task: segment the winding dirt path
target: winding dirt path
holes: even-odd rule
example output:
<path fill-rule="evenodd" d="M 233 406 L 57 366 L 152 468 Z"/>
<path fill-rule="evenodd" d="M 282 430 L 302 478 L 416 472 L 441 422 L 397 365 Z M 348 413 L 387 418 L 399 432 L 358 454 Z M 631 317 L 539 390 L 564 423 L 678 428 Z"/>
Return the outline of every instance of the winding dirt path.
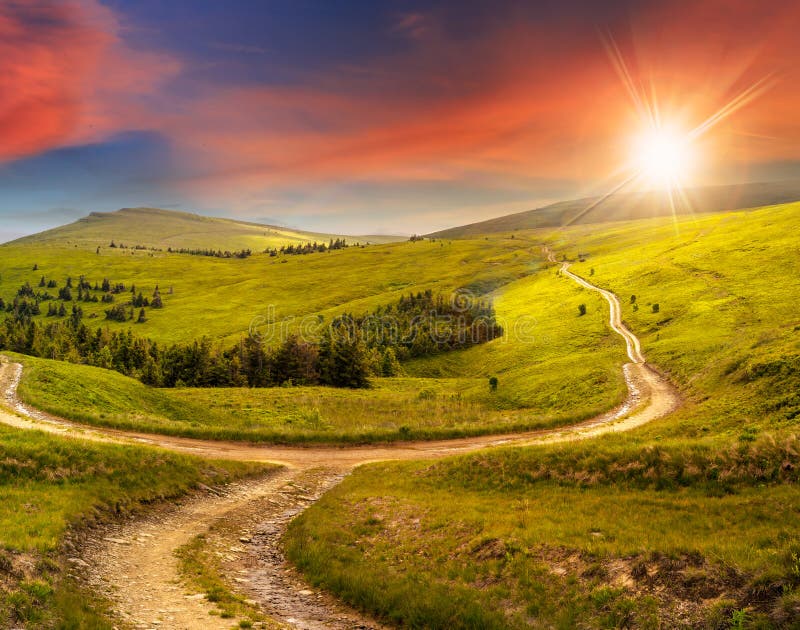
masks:
<path fill-rule="evenodd" d="M 85 426 L 27 407 L 16 395 L 23 367 L 0 356 L 0 406 L 0 422 L 19 428 L 36 429 L 69 437 L 115 443 L 144 444 L 208 458 L 277 463 L 287 467 L 269 479 L 239 484 L 182 501 L 171 508 L 120 526 L 114 533 L 104 535 L 82 560 L 92 584 L 114 601 L 122 616 L 135 627 L 183 629 L 231 628 L 231 621 L 209 616 L 213 606 L 200 597 L 186 594 L 181 584 L 174 551 L 227 516 L 249 511 L 241 526 L 255 532 L 253 548 L 229 553 L 231 568 L 240 560 L 238 587 L 259 603 L 263 610 L 280 622 L 298 628 L 379 628 L 376 624 L 343 607 L 325 595 L 303 587 L 300 576 L 291 577 L 277 542 L 289 521 L 356 466 L 374 461 L 434 459 L 500 445 L 530 445 L 572 441 L 632 429 L 673 412 L 680 400 L 672 384 L 645 363 L 638 338 L 622 324 L 620 304 L 613 293 L 596 287 L 571 271 L 565 262 L 560 271 L 583 287 L 600 293 L 609 302 L 611 328 L 625 339 L 630 362 L 622 366 L 629 393 L 621 406 L 597 417 L 573 426 L 514 434 L 358 447 L 311 446 L 305 447 L 269 446 L 210 441 Z M 287 490 L 302 482 L 304 492 L 287 501 Z M 558 263 L 550 250 L 545 249 L 549 262 Z M 254 512 L 252 506 L 262 506 Z"/>

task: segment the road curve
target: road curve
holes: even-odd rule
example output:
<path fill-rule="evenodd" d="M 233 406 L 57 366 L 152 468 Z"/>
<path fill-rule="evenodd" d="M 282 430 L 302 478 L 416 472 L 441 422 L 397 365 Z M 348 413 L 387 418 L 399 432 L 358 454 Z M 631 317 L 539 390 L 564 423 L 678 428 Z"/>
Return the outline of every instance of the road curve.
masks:
<path fill-rule="evenodd" d="M 646 364 L 638 339 L 621 321 L 620 303 L 614 294 L 593 285 L 569 270 L 569 264 L 563 263 L 560 272 L 585 288 L 600 293 L 610 305 L 609 326 L 625 340 L 630 361 L 622 366 L 628 392 L 624 403 L 606 413 L 573 426 L 514 434 L 354 447 L 313 446 L 261 446 L 244 443 L 212 441 L 85 426 L 31 408 L 18 399 L 17 390 L 23 367 L 0 355 L 0 422 L 23 429 L 37 429 L 67 437 L 103 442 L 148 445 L 208 458 L 277 463 L 289 468 L 276 479 L 263 481 L 232 491 L 231 496 L 207 496 L 158 517 L 160 531 L 171 533 L 154 546 L 141 542 L 148 539 L 147 524 L 133 524 L 123 540 L 112 536 L 88 557 L 90 580 L 111 586 L 106 593 L 137 627 L 165 627 L 193 629 L 217 627 L 208 620 L 208 603 L 185 597 L 175 586 L 180 576 L 172 552 L 218 520 L 260 497 L 274 505 L 274 490 L 323 468 L 338 480 L 355 466 L 376 461 L 434 459 L 496 446 L 531 445 L 573 441 L 632 429 L 672 412 L 679 405 L 679 396 L 670 382 Z M 297 593 L 308 593 L 279 581 L 270 583 L 270 593 L 249 591 L 269 614 L 296 628 L 325 628 L 379 627 L 366 619 L 357 624 L 333 603 L 305 609 Z M 264 576 L 283 575 L 287 571 L 279 552 L 261 557 L 250 569 L 251 583 L 264 582 Z M 289 520 L 285 513 L 263 516 L 261 522 L 253 525 L 269 530 L 276 541 Z M 148 576 L 129 588 L 118 588 L 139 574 Z M 307 486 L 309 491 L 317 487 L 320 493 L 330 487 L 321 481 Z M 558 264 L 551 250 L 544 248 L 549 261 Z M 146 557 L 147 571 L 142 574 L 142 562 Z M 306 508 L 311 501 L 295 509 Z"/>
<path fill-rule="evenodd" d="M 562 273 L 569 277 L 582 286 L 597 291 L 605 298 L 609 305 L 610 309 L 609 320 L 611 328 L 625 340 L 627 348 L 627 353 L 632 362 L 637 364 L 641 364 L 645 363 L 645 359 L 642 353 L 639 339 L 621 322 L 621 309 L 619 301 L 615 294 L 602 288 L 597 287 L 569 270 L 569 264 L 565 262 L 561 267 Z"/>

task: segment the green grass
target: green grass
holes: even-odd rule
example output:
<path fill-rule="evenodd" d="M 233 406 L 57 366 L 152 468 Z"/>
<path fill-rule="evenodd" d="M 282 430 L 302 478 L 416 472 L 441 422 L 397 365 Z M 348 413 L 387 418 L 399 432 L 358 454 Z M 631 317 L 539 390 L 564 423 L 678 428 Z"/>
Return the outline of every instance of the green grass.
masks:
<path fill-rule="evenodd" d="M 94 444 L 0 426 L 0 587 L 0 626 L 99 628 L 110 627 L 103 614 L 103 602 L 97 601 L 67 576 L 61 543 L 67 531 L 122 514 L 139 510 L 152 502 L 171 499 L 186 493 L 200 483 L 219 484 L 235 478 L 269 470 L 265 466 L 244 463 L 205 461 L 151 448 Z"/>
<path fill-rule="evenodd" d="M 559 255 L 589 254 L 573 270 L 621 296 L 624 320 L 640 336 L 646 357 L 673 378 L 686 400 L 680 411 L 628 434 L 559 447 L 498 450 L 434 463 L 379 464 L 362 467 L 293 524 L 286 538 L 290 556 L 314 583 L 332 590 L 355 605 L 398 624 L 437 627 L 797 627 L 800 622 L 800 495 L 797 491 L 800 450 L 796 436 L 800 411 L 800 312 L 800 256 L 796 226 L 800 203 L 783 206 L 679 220 L 656 220 L 517 234 L 517 238 L 546 240 Z M 446 357 L 410 364 L 409 370 L 457 377 L 463 367 Z M 588 357 L 566 355 L 560 377 L 582 367 Z M 477 349 L 474 364 L 491 356 L 492 347 Z M 567 389 L 564 396 L 573 403 L 582 395 Z M 635 310 L 628 296 L 637 295 Z"/>
<path fill-rule="evenodd" d="M 751 627 L 796 627 L 800 619 L 800 584 L 797 420 L 800 416 L 800 257 L 796 232 L 799 203 L 745 212 L 526 232 L 449 242 L 399 243 L 277 261 L 262 256 L 240 261 L 87 252 L 62 245 L 5 245 L 0 295 L 42 275 L 87 273 L 148 287 L 176 285 L 165 309 L 136 330 L 167 341 L 190 339 L 202 331 L 216 338 L 235 339 L 266 303 L 277 305 L 270 328 L 298 329 L 302 315 L 330 317 L 344 311 L 364 312 L 411 290 L 445 291 L 469 285 L 494 296 L 499 317 L 509 332 L 535 319 L 524 344 L 517 337 L 407 363 L 408 377 L 378 382 L 373 390 L 354 392 L 308 388 L 264 390 L 150 390 L 110 373 L 43 361 L 51 376 L 39 382 L 33 360 L 20 393 L 35 404 L 91 422 L 118 422 L 145 429 L 254 439 L 311 440 L 395 439 L 405 425 L 415 437 L 500 430 L 519 420 L 555 424 L 612 407 L 624 394 L 618 365 L 625 360 L 621 342 L 605 328 L 606 307 L 600 299 L 542 265 L 538 244 L 546 240 L 559 255 L 589 254 L 572 269 L 622 297 L 624 319 L 641 338 L 646 357 L 673 378 L 687 402 L 680 411 L 631 433 L 564 447 L 506 449 L 433 463 L 380 464 L 362 467 L 294 523 L 286 539 L 291 557 L 313 581 L 389 621 L 414 627 L 613 627 L 622 625 L 735 627 L 743 617 Z M 499 391 L 490 395 L 486 378 L 499 377 Z M 587 317 L 577 317 L 580 303 L 588 305 Z M 637 311 L 626 297 L 636 295 Z"/>
<path fill-rule="evenodd" d="M 605 308 L 601 300 L 544 269 L 494 290 L 498 318 L 507 330 L 504 338 L 465 351 L 451 352 L 406 364 L 411 377 L 376 379 L 370 390 L 350 390 L 316 387 L 257 389 L 153 389 L 108 370 L 17 356 L 26 365 L 19 393 L 25 402 L 55 414 L 91 424 L 204 438 L 280 442 L 366 442 L 453 437 L 544 428 L 576 422 L 610 409 L 624 397 L 625 388 L 619 367 L 624 360 L 623 342 L 607 329 Z M 587 317 L 578 317 L 578 304 L 585 302 L 591 307 Z M 491 392 L 487 383 L 490 375 L 499 378 L 497 391 Z"/>
<path fill-rule="evenodd" d="M 652 424 L 644 432 L 648 437 L 674 435 L 698 437 L 709 434 L 735 438 L 746 425 L 774 431 L 794 430 L 800 410 L 800 399 L 796 394 L 800 381 L 800 312 L 796 299 L 800 292 L 800 251 L 795 227 L 800 204 L 681 220 L 677 225 L 669 221 L 647 222 L 591 232 L 580 228 L 551 237 L 557 250 L 573 255 L 579 250 L 590 255 L 586 262 L 574 265 L 574 270 L 585 275 L 594 267 L 593 280 L 623 297 L 623 318 L 641 338 L 648 359 L 670 374 L 683 390 L 689 402 L 678 415 Z M 637 295 L 638 311 L 625 297 Z M 659 303 L 659 314 L 653 314 L 651 304 Z"/>
<path fill-rule="evenodd" d="M 468 285 L 483 293 L 531 273 L 538 266 L 532 242 L 508 238 L 451 242 L 406 242 L 350 248 L 333 252 L 273 258 L 262 253 L 246 259 L 222 259 L 158 252 L 140 252 L 106 248 L 96 255 L 94 247 L 59 239 L 50 242 L 32 238 L 0 246 L 0 295 L 8 304 L 25 281 L 36 289 L 42 275 L 63 285 L 69 275 L 75 280 L 83 274 L 92 285 L 105 279 L 132 285 L 149 297 L 159 285 L 165 308 L 148 310 L 145 324 L 118 323 L 105 320 L 106 304 L 82 303 L 85 323 L 92 329 L 106 326 L 112 330 L 132 328 L 137 334 L 168 343 L 189 342 L 203 335 L 230 344 L 247 334 L 255 319 L 261 333 L 276 340 L 283 331 L 298 331 L 321 316 L 327 320 L 348 311 L 359 315 L 397 301 L 402 294 L 430 289 L 445 293 Z M 146 225 L 159 226 L 159 221 L 147 221 Z"/>
<path fill-rule="evenodd" d="M 798 603 L 793 591 L 800 583 L 792 555 L 800 552 L 800 495 L 796 488 L 800 452 L 796 438 L 777 444 L 767 441 L 724 452 L 698 447 L 688 454 L 685 443 L 671 443 L 657 449 L 631 448 L 623 438 L 612 438 L 589 444 L 540 449 L 505 449 L 434 463 L 377 464 L 360 468 L 292 524 L 286 538 L 289 556 L 313 581 L 359 607 L 401 625 L 434 627 L 649 627 L 701 627 L 721 614 L 706 598 L 725 598 L 731 610 L 749 608 L 751 618 L 776 623 Z M 636 567 L 646 567 L 651 577 L 637 576 Z M 681 613 L 676 606 L 680 599 L 689 603 Z M 787 461 L 796 468 L 782 473 Z"/>
<path fill-rule="evenodd" d="M 284 245 L 327 241 L 340 235 L 310 232 L 288 228 L 210 217 L 182 212 L 152 208 L 127 208 L 115 212 L 103 213 L 93 213 L 73 223 L 19 239 L 15 243 L 77 246 L 84 249 L 107 248 L 113 242 L 131 247 L 138 245 L 165 250 L 169 248 L 206 249 L 234 251 L 248 249 L 261 252 L 268 248 L 279 248 Z M 394 240 L 405 240 L 400 237 L 382 236 L 347 236 L 349 242 L 390 242 Z"/>

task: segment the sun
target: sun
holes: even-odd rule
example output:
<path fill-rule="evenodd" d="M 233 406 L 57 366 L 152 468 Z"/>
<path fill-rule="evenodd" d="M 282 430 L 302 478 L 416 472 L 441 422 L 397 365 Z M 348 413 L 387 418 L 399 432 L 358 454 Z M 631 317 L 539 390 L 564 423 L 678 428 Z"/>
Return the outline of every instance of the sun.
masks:
<path fill-rule="evenodd" d="M 653 186 L 667 188 L 678 187 L 685 181 L 691 170 L 693 159 L 693 152 L 688 135 L 676 130 L 665 127 L 647 129 L 634 143 L 633 160 L 635 169 L 643 179 Z"/>

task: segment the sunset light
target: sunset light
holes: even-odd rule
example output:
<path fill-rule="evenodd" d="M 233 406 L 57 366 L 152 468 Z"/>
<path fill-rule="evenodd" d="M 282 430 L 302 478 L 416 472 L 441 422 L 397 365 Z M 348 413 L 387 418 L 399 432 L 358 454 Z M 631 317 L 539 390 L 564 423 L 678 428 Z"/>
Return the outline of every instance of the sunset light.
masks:
<path fill-rule="evenodd" d="M 643 179 L 650 185 L 661 188 L 670 188 L 685 183 L 694 165 L 693 152 L 688 136 L 667 128 L 658 128 L 649 130 L 641 135 L 635 143 L 634 152 L 634 162 Z"/>

